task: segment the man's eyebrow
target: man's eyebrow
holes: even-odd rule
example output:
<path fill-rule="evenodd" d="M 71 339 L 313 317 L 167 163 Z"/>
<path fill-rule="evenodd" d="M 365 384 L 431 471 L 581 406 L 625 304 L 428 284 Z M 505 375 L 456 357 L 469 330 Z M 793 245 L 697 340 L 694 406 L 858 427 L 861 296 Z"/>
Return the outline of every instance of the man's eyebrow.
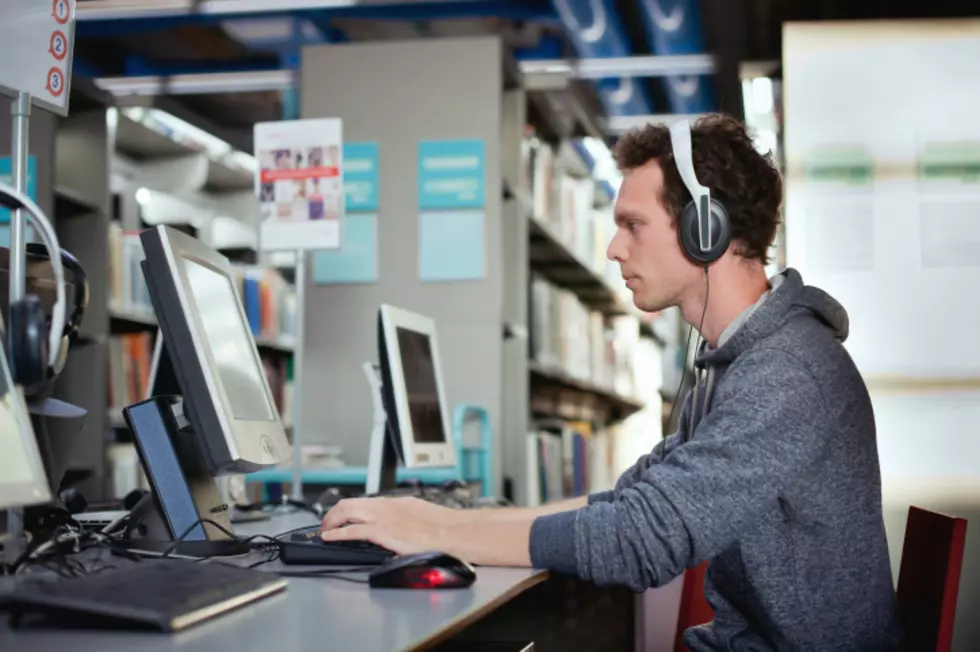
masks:
<path fill-rule="evenodd" d="M 642 219 L 642 215 L 634 211 L 626 209 L 615 212 L 614 217 L 615 223 L 618 225 L 630 220 L 638 220 Z"/>

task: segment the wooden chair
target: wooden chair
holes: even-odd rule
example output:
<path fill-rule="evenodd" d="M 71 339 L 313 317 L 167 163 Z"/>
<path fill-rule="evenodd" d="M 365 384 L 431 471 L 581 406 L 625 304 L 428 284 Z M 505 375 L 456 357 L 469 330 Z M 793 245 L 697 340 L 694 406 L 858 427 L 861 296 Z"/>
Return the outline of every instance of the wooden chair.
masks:
<path fill-rule="evenodd" d="M 897 592 L 899 607 L 906 634 L 907 649 L 911 652 L 945 652 L 951 649 L 954 622 L 967 526 L 966 520 L 910 506 L 902 553 Z"/>

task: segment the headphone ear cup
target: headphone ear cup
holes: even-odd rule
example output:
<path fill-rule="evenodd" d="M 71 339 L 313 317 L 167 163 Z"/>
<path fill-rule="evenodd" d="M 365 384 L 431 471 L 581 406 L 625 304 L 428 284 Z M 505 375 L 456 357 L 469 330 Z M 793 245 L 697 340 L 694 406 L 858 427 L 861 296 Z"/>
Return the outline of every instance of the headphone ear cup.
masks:
<path fill-rule="evenodd" d="M 45 315 L 38 297 L 34 295 L 28 295 L 10 305 L 10 322 L 8 332 L 9 357 L 15 381 L 29 391 L 44 384 L 47 378 L 49 350 Z"/>
<path fill-rule="evenodd" d="M 682 211 L 678 224 L 679 235 L 684 252 L 694 263 L 709 264 L 719 259 L 727 250 L 731 242 L 731 223 L 726 210 L 722 204 L 713 198 L 710 203 L 711 240 L 707 251 L 702 251 L 700 244 L 700 230 L 697 210 L 694 201 L 688 202 Z"/>

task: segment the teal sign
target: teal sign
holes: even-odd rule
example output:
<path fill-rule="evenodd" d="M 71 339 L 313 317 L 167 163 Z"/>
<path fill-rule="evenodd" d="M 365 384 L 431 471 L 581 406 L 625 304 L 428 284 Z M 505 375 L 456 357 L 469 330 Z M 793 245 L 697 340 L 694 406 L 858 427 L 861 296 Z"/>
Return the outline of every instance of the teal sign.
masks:
<path fill-rule="evenodd" d="M 438 141 L 422 141 L 419 146 L 418 159 L 419 209 L 426 210 L 473 208 L 483 208 L 485 204 L 485 144 L 483 140 L 442 140 Z"/>
<path fill-rule="evenodd" d="M 28 157 L 27 191 L 26 193 L 29 198 L 36 202 L 37 201 L 36 178 L 36 158 L 33 154 Z M 12 174 L 12 159 L 9 157 L 0 157 L 0 180 L 13 187 Z M 10 210 L 6 208 L 0 208 L 0 223 L 9 223 L 11 217 Z"/>
<path fill-rule="evenodd" d="M 319 285 L 338 284 L 372 283 L 378 281 L 378 232 L 377 215 L 372 213 L 358 214 L 345 215 L 342 230 L 341 246 L 336 249 L 315 251 L 313 257 L 313 273 L 314 283 Z"/>
<path fill-rule="evenodd" d="M 378 144 L 374 142 L 346 143 L 343 149 L 343 169 L 346 212 L 374 212 L 378 210 L 379 200 L 378 194 L 379 178 L 379 151 Z"/>

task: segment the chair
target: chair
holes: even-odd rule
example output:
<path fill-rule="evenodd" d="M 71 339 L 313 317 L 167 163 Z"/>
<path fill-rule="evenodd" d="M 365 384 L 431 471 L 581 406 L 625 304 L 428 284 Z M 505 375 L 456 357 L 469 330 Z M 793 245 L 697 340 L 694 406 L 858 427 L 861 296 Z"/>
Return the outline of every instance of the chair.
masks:
<path fill-rule="evenodd" d="M 910 505 L 902 553 L 897 592 L 900 614 L 905 628 L 907 649 L 911 651 L 945 652 L 951 649 L 955 614 L 967 526 L 967 521 Z"/>
<path fill-rule="evenodd" d="M 706 561 L 685 571 L 676 629 L 674 652 L 689 652 L 683 640 L 684 633 L 688 628 L 708 623 L 714 619 L 714 612 L 705 597 L 704 586 L 708 562 Z"/>

